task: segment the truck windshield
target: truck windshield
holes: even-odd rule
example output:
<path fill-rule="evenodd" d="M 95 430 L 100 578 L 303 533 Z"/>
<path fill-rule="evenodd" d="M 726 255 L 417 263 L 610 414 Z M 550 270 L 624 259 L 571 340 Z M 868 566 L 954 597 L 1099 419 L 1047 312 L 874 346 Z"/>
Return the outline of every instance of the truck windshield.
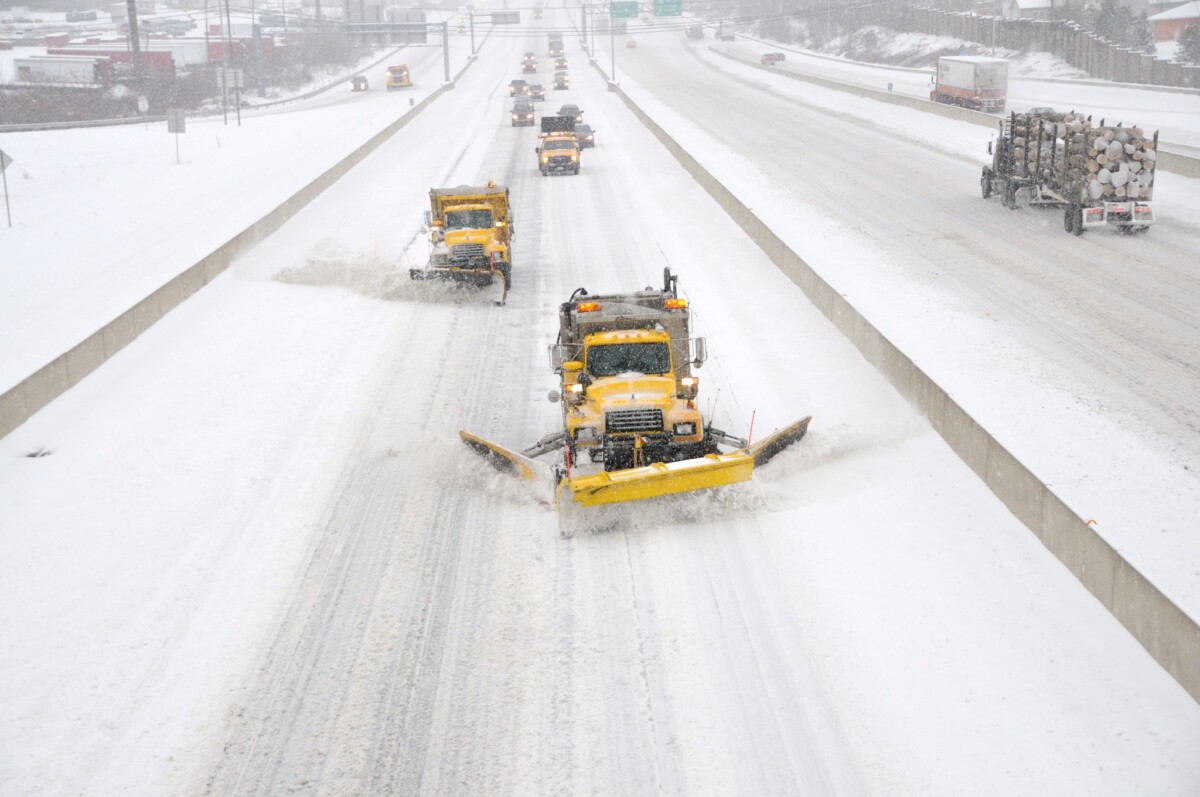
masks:
<path fill-rule="evenodd" d="M 479 229 L 492 228 L 493 222 L 491 210 L 483 209 L 477 210 L 461 210 L 447 211 L 445 215 L 445 223 L 444 228 L 448 230 L 465 229 Z"/>
<path fill-rule="evenodd" d="M 668 343 L 663 342 L 654 343 L 611 344 L 588 347 L 586 363 L 588 373 L 595 377 L 606 377 L 628 372 L 644 374 L 664 374 L 670 372 L 670 359 Z"/>
<path fill-rule="evenodd" d="M 549 150 L 568 150 L 575 149 L 575 145 L 573 141 L 561 140 L 549 140 L 545 142 L 544 149 Z"/>

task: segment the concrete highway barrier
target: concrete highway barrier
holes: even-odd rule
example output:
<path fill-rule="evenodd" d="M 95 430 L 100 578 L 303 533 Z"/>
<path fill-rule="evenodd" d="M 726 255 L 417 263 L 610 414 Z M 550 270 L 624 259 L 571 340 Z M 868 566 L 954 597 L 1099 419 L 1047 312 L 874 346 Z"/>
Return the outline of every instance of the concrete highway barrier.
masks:
<path fill-rule="evenodd" d="M 953 399 L 816 272 L 744 204 L 633 101 L 616 83 L 608 86 L 722 208 L 885 377 L 906 398 L 926 414 L 935 430 L 1003 503 L 1039 539 L 1196 701 L 1200 703 L 1200 626 L 1123 557 Z M 973 112 L 925 102 L 924 106 L 933 106 L 948 115 Z M 608 79 L 595 60 L 592 65 Z"/>
<path fill-rule="evenodd" d="M 240 255 L 248 251 L 276 230 L 407 124 L 445 92 L 454 88 L 457 81 L 476 60 L 473 56 L 452 81 L 440 87 L 366 142 L 228 241 L 83 341 L 0 396 L 0 437 L 7 435 L 64 392 L 72 387 L 148 329 L 169 312 L 221 274 Z"/>

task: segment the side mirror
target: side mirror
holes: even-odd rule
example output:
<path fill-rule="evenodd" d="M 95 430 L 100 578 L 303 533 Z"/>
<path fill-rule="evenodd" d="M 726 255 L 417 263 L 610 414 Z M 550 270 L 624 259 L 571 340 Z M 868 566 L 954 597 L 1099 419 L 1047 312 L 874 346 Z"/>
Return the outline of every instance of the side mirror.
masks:
<path fill-rule="evenodd" d="M 535 154 L 540 154 L 541 149 L 539 148 L 541 147 L 535 147 Z"/>
<path fill-rule="evenodd" d="M 699 369 L 707 359 L 706 339 L 702 337 L 693 340 L 694 348 L 692 365 Z"/>
<path fill-rule="evenodd" d="M 550 403 L 557 404 L 561 400 L 561 396 L 559 392 L 555 390 L 550 390 L 547 397 Z"/>
<path fill-rule="evenodd" d="M 432 222 L 432 215 L 431 211 L 424 211 L 424 222 L 426 227 L 431 226 Z"/>
<path fill-rule="evenodd" d="M 989 140 L 987 148 L 987 151 L 989 155 L 993 154 L 993 142 Z"/>

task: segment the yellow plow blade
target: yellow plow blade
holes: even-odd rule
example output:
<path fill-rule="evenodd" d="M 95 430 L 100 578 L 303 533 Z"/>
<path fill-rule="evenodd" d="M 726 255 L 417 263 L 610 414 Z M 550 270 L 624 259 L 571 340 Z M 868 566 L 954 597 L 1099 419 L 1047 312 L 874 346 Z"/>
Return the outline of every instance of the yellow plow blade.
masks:
<path fill-rule="evenodd" d="M 746 450 L 753 458 L 755 465 L 760 467 L 789 446 L 799 441 L 805 435 L 812 416 L 807 416 L 802 419 L 769 435 L 761 440 L 750 445 Z"/>
<path fill-rule="evenodd" d="M 754 458 L 744 450 L 726 454 L 711 454 L 703 457 L 670 463 L 654 463 L 646 466 L 563 479 L 558 486 L 558 506 L 563 506 L 568 494 L 573 501 L 584 506 L 593 506 L 631 501 L 710 488 L 750 480 L 754 464 Z"/>
<path fill-rule="evenodd" d="M 525 480 L 534 480 L 536 476 L 533 461 L 523 455 L 504 448 L 465 431 L 460 431 L 460 437 L 468 447 L 485 458 L 485 460 L 499 471 L 513 475 Z"/>

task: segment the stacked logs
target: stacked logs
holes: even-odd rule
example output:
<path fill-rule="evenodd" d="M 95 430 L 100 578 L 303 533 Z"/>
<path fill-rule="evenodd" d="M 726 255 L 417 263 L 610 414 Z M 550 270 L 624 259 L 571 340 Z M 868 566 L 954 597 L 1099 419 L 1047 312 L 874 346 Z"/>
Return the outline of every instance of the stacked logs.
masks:
<path fill-rule="evenodd" d="M 1010 122 L 1014 176 L 1037 177 L 1038 182 L 1057 189 L 1070 200 L 1077 197 L 1084 202 L 1107 201 L 1148 200 L 1152 198 L 1155 166 L 1157 155 L 1157 134 L 1148 139 L 1140 127 L 1094 125 L 1090 118 L 1077 113 L 1014 114 Z M 1077 196 L 1071 189 L 1079 187 Z"/>

